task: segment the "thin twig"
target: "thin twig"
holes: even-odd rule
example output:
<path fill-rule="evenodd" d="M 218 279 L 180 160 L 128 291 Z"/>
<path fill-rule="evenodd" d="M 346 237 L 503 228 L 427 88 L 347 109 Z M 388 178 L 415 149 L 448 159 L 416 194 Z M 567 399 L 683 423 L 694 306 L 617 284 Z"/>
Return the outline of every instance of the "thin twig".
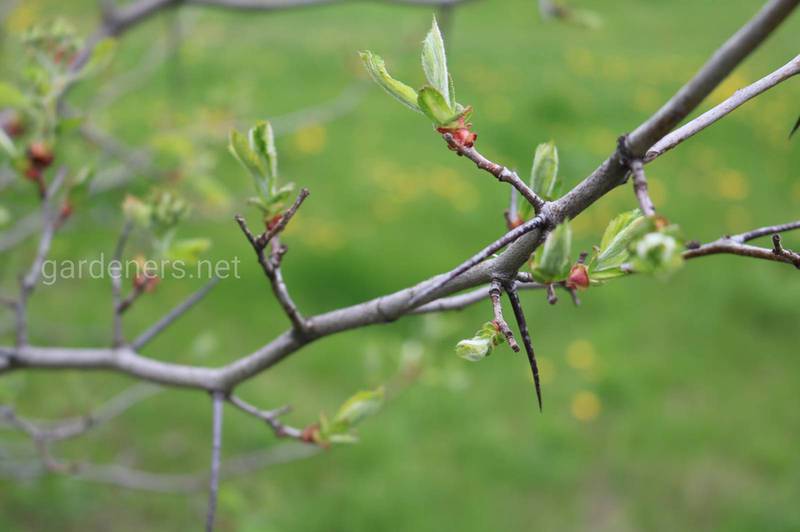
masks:
<path fill-rule="evenodd" d="M 272 430 L 277 437 L 301 440 L 302 434 L 302 430 L 282 423 L 279 418 L 287 413 L 291 410 L 289 406 L 285 406 L 272 410 L 267 411 L 261 410 L 238 397 L 232 394 L 227 397 L 228 402 L 240 410 L 265 422 Z"/>
<path fill-rule="evenodd" d="M 505 320 L 503 314 L 501 300 L 502 286 L 499 280 L 493 280 L 490 286 L 489 294 L 492 304 L 494 316 L 494 322 L 501 332 L 502 332 L 513 351 L 519 352 L 520 348 L 515 339 L 512 331 Z"/>
<path fill-rule="evenodd" d="M 209 480 L 209 487 L 208 508 L 205 528 L 206 532 L 213 532 L 216 513 L 219 486 L 220 468 L 220 460 L 222 433 L 223 409 L 224 395 L 221 391 L 212 393 L 212 439 L 211 462 Z"/>
<path fill-rule="evenodd" d="M 49 252 L 57 226 L 58 217 L 58 209 L 53 205 L 54 199 L 65 179 L 67 172 L 66 167 L 60 167 L 57 172 L 51 184 L 46 190 L 41 207 L 43 220 L 42 231 L 38 247 L 33 261 L 29 269 L 20 282 L 20 292 L 16 308 L 16 343 L 19 348 L 28 344 L 27 303 L 35 288 L 42 273 L 42 267 L 46 257 Z"/>
<path fill-rule="evenodd" d="M 506 283 L 505 289 L 511 303 L 512 307 L 523 342 L 525 348 L 533 378 L 539 408 L 542 412 L 542 396 L 541 392 L 539 372 L 534 350 L 523 309 L 514 283 Z"/>
<path fill-rule="evenodd" d="M 196 304 L 202 300 L 219 282 L 219 278 L 214 275 L 208 282 L 165 315 L 132 342 L 131 347 L 138 351 L 174 322 L 181 317 Z"/>
<path fill-rule="evenodd" d="M 630 164 L 631 169 L 633 176 L 633 189 L 641 210 L 644 215 L 649 217 L 654 215 L 656 211 L 653 202 L 649 196 L 648 185 L 642 161 L 639 159 L 634 159 Z"/>
<path fill-rule="evenodd" d="M 778 256 L 783 258 L 795 265 L 800 270 L 800 254 L 784 248 L 781 243 L 781 236 L 777 233 L 772 236 L 773 248 L 773 253 Z"/>
<path fill-rule="evenodd" d="M 116 267 L 111 271 L 112 293 L 113 325 L 113 336 L 112 345 L 117 348 L 124 343 L 124 338 L 122 324 L 122 314 L 124 310 L 121 305 L 122 265 L 122 256 L 133 225 L 130 220 L 126 220 L 116 244 L 112 260 L 112 264 Z"/>
<path fill-rule="evenodd" d="M 473 147 L 468 147 L 463 144 L 456 141 L 452 134 L 444 132 L 443 137 L 453 151 L 469 159 L 475 163 L 477 167 L 489 173 L 495 177 L 501 182 L 507 183 L 511 185 L 533 206 L 534 211 L 538 214 L 545 203 L 515 172 L 499 164 L 492 162 L 481 154 Z"/>
<path fill-rule="evenodd" d="M 778 233 L 781 233 L 797 229 L 800 229 L 800 221 L 797 221 L 788 223 L 758 228 L 750 231 L 729 237 L 731 240 L 742 243 L 761 237 Z"/>
<path fill-rule="evenodd" d="M 293 204 L 281 217 L 276 224 L 257 237 L 250 231 L 243 217 L 238 215 L 234 217 L 256 253 L 258 261 L 270 282 L 274 295 L 292 324 L 293 328 L 301 335 L 307 335 L 310 331 L 309 323 L 302 315 L 290 295 L 282 276 L 281 267 L 282 258 L 288 249 L 280 243 L 279 235 L 285 228 L 309 194 L 308 189 L 303 188 Z M 270 244 L 271 251 L 268 258 L 265 254 L 265 247 Z"/>
<path fill-rule="evenodd" d="M 433 279 L 431 284 L 412 298 L 410 305 L 413 308 L 418 303 L 476 265 L 483 261 L 501 249 L 515 241 L 525 234 L 530 232 L 545 225 L 545 219 L 541 216 L 537 216 L 512 230 L 508 232 L 502 237 L 491 244 L 454 269 Z"/>
<path fill-rule="evenodd" d="M 0 416 L 7 423 L 19 429 L 36 441 L 59 441 L 76 437 L 115 418 L 143 400 L 158 393 L 163 389 L 148 383 L 140 383 L 134 385 L 111 399 L 91 413 L 77 418 L 58 421 L 32 421 L 19 416 L 10 406 L 0 404 Z"/>
<path fill-rule="evenodd" d="M 648 163 L 716 122 L 748 101 L 792 77 L 800 73 L 800 54 L 784 66 L 752 84 L 736 91 L 733 95 L 718 105 L 661 139 L 647 151 L 645 161 Z"/>

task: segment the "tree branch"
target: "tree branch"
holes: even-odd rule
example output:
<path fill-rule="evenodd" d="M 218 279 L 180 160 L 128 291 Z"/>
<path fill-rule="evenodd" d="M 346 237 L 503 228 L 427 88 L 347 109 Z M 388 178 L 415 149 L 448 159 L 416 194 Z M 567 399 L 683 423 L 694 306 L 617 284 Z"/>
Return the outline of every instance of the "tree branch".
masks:
<path fill-rule="evenodd" d="M 187 312 L 196 304 L 202 300 L 219 282 L 219 277 L 213 277 L 202 287 L 187 298 L 140 335 L 131 345 L 133 349 L 138 350 L 142 348 L 154 338 L 166 329 Z"/>
<path fill-rule="evenodd" d="M 489 173 L 497 178 L 500 182 L 504 182 L 513 186 L 533 207 L 534 211 L 538 214 L 546 202 L 541 198 L 513 171 L 503 166 L 493 162 L 483 156 L 473 147 L 468 147 L 461 143 L 457 142 L 451 133 L 444 133 L 443 136 L 449 147 L 458 154 L 467 158 L 475 163 L 477 167 Z"/>
<path fill-rule="evenodd" d="M 112 261 L 116 266 L 115 271 L 111 271 L 112 293 L 113 325 L 113 335 L 112 346 L 117 347 L 124 343 L 124 338 L 122 326 L 122 315 L 123 311 L 121 297 L 122 271 L 122 256 L 128 239 L 133 226 L 132 222 L 128 220 L 124 224 L 115 248 Z"/>
<path fill-rule="evenodd" d="M 273 410 L 263 411 L 234 395 L 230 395 L 226 398 L 231 404 L 240 410 L 266 423 L 272 430 L 277 437 L 284 438 L 290 438 L 298 440 L 302 440 L 302 430 L 284 424 L 280 421 L 279 417 L 286 414 L 292 409 L 288 406 L 281 407 Z"/>
<path fill-rule="evenodd" d="M 631 162 L 631 169 L 633 176 L 633 184 L 634 192 L 642 212 L 646 216 L 653 216 L 656 211 L 653 203 L 649 195 L 648 189 L 648 185 L 642 161 L 639 158 Z"/>
<path fill-rule="evenodd" d="M 492 303 L 494 318 L 494 322 L 505 337 L 509 345 L 514 352 L 519 352 L 520 349 L 514 337 L 513 333 L 504 318 L 503 315 L 501 300 L 502 286 L 499 280 L 493 280 L 490 286 L 489 293 Z"/>
<path fill-rule="evenodd" d="M 57 172 L 51 184 L 46 190 L 41 207 L 43 219 L 42 231 L 38 247 L 33 261 L 29 269 L 20 282 L 20 293 L 17 300 L 16 313 L 16 340 L 17 346 L 27 345 L 28 341 L 27 308 L 27 303 L 35 288 L 41 276 L 43 263 L 50 249 L 57 226 L 58 218 L 58 209 L 53 205 L 54 199 L 65 179 L 67 172 L 66 167 L 60 167 Z"/>
<path fill-rule="evenodd" d="M 256 253 L 258 261 L 271 284 L 274 295 L 292 324 L 295 331 L 303 336 L 308 335 L 310 326 L 308 322 L 298 310 L 288 291 L 281 272 L 281 264 L 283 256 L 288 249 L 281 244 L 278 236 L 285 228 L 309 194 L 309 190 L 303 187 L 292 206 L 282 215 L 276 224 L 257 237 L 252 234 L 242 216 L 237 215 L 235 219 Z M 268 245 L 272 248 L 268 258 L 264 252 Z"/>
<path fill-rule="evenodd" d="M 651 161 L 713 124 L 750 100 L 792 77 L 800 73 L 800 54 L 784 66 L 752 84 L 735 92 L 732 96 L 713 108 L 676 130 L 665 136 L 648 150 L 645 159 L 646 163 Z"/>
<path fill-rule="evenodd" d="M 209 480 L 209 489 L 208 508 L 206 522 L 206 532 L 213 532 L 216 513 L 219 484 L 220 470 L 220 458 L 222 434 L 223 408 L 224 393 L 215 391 L 212 395 L 212 410 L 213 414 L 212 425 L 212 441 L 211 462 Z"/>
<path fill-rule="evenodd" d="M 143 400 L 148 398 L 160 392 L 161 388 L 148 383 L 139 383 L 129 388 L 113 398 L 93 412 L 77 418 L 53 422 L 35 422 L 18 416 L 10 406 L 0 404 L 0 415 L 6 423 L 15 427 L 30 436 L 33 440 L 50 442 L 59 441 L 76 437 L 115 418 Z"/>

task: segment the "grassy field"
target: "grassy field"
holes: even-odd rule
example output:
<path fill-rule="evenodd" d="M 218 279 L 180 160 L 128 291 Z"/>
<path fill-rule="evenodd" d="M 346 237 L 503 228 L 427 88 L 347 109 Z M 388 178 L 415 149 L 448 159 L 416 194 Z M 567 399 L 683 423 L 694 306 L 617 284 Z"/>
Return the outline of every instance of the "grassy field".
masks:
<path fill-rule="evenodd" d="M 538 413 L 526 361 L 504 347 L 480 364 L 457 359 L 452 347 L 490 318 L 488 304 L 450 315 L 412 318 L 339 335 L 314 344 L 242 387 L 242 396 L 266 408 L 291 402 L 290 423 L 305 425 L 355 392 L 388 380 L 403 358 L 422 352 L 424 374 L 360 428 L 361 442 L 222 482 L 219 529 L 245 531 L 800 530 L 800 435 L 799 282 L 792 268 L 727 256 L 693 261 L 667 283 L 644 277 L 621 280 L 585 293 L 579 309 L 564 301 L 551 308 L 539 292 L 523 296 L 543 372 L 544 412 Z M 420 86 L 419 45 L 431 21 L 429 9 L 364 3 L 264 14 L 240 14 L 192 8 L 154 19 L 125 36 L 109 72 L 71 95 L 74 105 L 87 108 L 120 77 L 168 46 L 168 30 L 179 23 L 184 39 L 177 54 L 157 64 L 109 106 L 89 113 L 93 121 L 133 146 L 148 146 L 166 167 L 180 159 L 187 170 L 177 185 L 193 198 L 213 186 L 223 192 L 199 203 L 181 235 L 212 237 L 211 259 L 242 258 L 241 279 L 224 281 L 204 303 L 144 351 L 155 359 L 221 365 L 255 349 L 288 327 L 231 216 L 242 211 L 251 183 L 225 150 L 227 130 L 331 101 L 365 77 L 355 52 L 367 48 L 382 54 L 394 75 Z M 481 151 L 525 174 L 537 143 L 553 139 L 559 146 L 566 187 L 579 181 L 613 150 L 618 135 L 632 129 L 666 100 L 761 3 L 742 0 L 582 1 L 605 19 L 602 30 L 589 31 L 540 20 L 533 0 L 473 2 L 456 10 L 448 36 L 449 59 L 460 101 L 473 105 Z M 302 310 L 311 315 L 389 292 L 452 267 L 500 234 L 508 190 L 446 149 L 425 119 L 399 106 L 373 85 L 366 85 L 355 108 L 334 120 L 285 129 L 278 141 L 283 174 L 313 193 L 286 235 L 285 276 Z M 800 139 L 785 139 L 798 113 L 799 84 L 789 81 L 653 164 L 649 171 L 655 204 L 692 239 L 707 240 L 732 232 L 796 219 L 800 204 Z M 57 476 L 24 482 L 0 478 L 0 530 L 197 530 L 205 510 L 205 494 L 161 494 L 128 490 Z M 151 471 L 174 473 L 203 471 L 209 460 L 210 404 L 201 393 L 167 390 L 86 437 L 57 447 L 62 456 L 102 463 L 120 461 Z M 110 290 L 107 280 L 62 281 L 35 294 L 31 337 L 36 344 L 107 345 L 110 333 Z M 1 378 L 0 392 L 14 397 L 21 413 L 38 418 L 78 415 L 131 383 L 118 375 L 40 372 Z M 102 194 L 91 211 L 77 216 L 54 245 L 54 258 L 91 258 L 110 253 L 122 222 L 118 210 L 124 191 Z M 800 20 L 795 17 L 739 68 L 705 104 L 715 103 L 796 55 Z M 5 56 L 14 55 L 10 38 L 31 23 L 61 15 L 87 33 L 97 21 L 93 1 L 23 0 L 6 19 Z M 235 411 L 226 411 L 223 458 L 282 445 L 263 427 Z M 627 186 L 608 195 L 573 223 L 581 249 L 590 249 L 611 217 L 636 203 Z M 200 284 L 187 280 L 164 283 L 125 318 L 131 337 Z M 33 240 L 2 261 L 2 289 L 12 289 L 16 266 L 30 259 Z M 22 188 L 0 200 L 14 210 L 26 202 Z M 0 445 L 17 446 L 25 439 L 2 429 Z M 79 162 L 90 148 L 75 142 L 67 158 Z M 149 185 L 144 175 L 128 189 L 142 195 Z M 785 245 L 800 247 L 800 237 L 788 234 Z"/>

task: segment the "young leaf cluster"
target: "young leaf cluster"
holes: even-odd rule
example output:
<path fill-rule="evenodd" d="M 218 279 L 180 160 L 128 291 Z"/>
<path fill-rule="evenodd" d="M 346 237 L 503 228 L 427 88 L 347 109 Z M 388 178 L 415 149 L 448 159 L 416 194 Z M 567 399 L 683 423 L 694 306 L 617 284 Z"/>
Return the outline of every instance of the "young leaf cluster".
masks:
<path fill-rule="evenodd" d="M 456 346 L 456 354 L 462 358 L 472 362 L 476 362 L 490 355 L 495 347 L 505 342 L 505 337 L 496 325 L 492 322 L 486 322 L 475 334 L 472 338 L 461 340 Z"/>
<path fill-rule="evenodd" d="M 372 390 L 366 390 L 357 392 L 341 405 L 334 417 L 330 419 L 322 413 L 318 427 L 314 432 L 312 438 L 315 443 L 325 446 L 340 443 L 354 443 L 358 441 L 357 437 L 354 432 L 355 427 L 368 417 L 378 412 L 384 403 L 385 391 L 382 386 Z"/>
<path fill-rule="evenodd" d="M 248 203 L 256 207 L 262 215 L 264 222 L 268 223 L 272 218 L 280 214 L 284 209 L 287 201 L 294 189 L 294 183 L 289 183 L 280 187 L 278 183 L 278 157 L 274 139 L 274 134 L 270 123 L 266 121 L 260 121 L 244 135 L 235 129 L 231 131 L 229 138 L 229 151 L 248 172 L 253 180 L 257 195 L 248 199 Z"/>
<path fill-rule="evenodd" d="M 422 67 L 427 83 L 418 90 L 392 77 L 386 69 L 384 59 L 370 51 L 360 52 L 360 56 L 371 78 L 389 94 L 408 108 L 426 115 L 438 128 L 461 128 L 471 112 L 471 107 L 461 105 L 456 101 L 453 80 L 448 68 L 443 38 L 434 16 L 431 29 L 424 40 L 421 57 Z"/>

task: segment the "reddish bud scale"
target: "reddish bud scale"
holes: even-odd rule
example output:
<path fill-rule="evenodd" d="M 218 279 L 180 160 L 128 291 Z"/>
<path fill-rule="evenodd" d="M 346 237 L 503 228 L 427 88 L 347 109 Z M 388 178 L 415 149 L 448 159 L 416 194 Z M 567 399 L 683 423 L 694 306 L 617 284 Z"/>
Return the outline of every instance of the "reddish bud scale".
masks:
<path fill-rule="evenodd" d="M 153 292 L 160 281 L 159 277 L 153 274 L 148 274 L 144 273 L 136 276 L 133 280 L 133 288 L 138 291 L 143 292 L 149 293 Z"/>
<path fill-rule="evenodd" d="M 455 143 L 466 148 L 472 148 L 477 139 L 477 134 L 471 131 L 472 123 L 465 123 L 463 116 L 458 119 L 458 123 L 457 127 L 445 128 L 447 127 L 438 127 L 437 131 L 442 134 L 451 134 Z"/>
<path fill-rule="evenodd" d="M 566 287 L 570 289 L 587 289 L 590 285 L 590 279 L 588 271 L 588 267 L 584 264 L 574 264 L 572 267 L 565 283 Z"/>
<path fill-rule="evenodd" d="M 47 145 L 42 142 L 34 142 L 29 145 L 27 152 L 27 157 L 31 163 L 42 168 L 46 168 L 51 165 L 54 159 L 54 155 L 51 149 Z"/>
<path fill-rule="evenodd" d="M 516 217 L 516 218 L 512 219 L 509 224 L 509 229 L 514 229 L 522 225 L 523 225 L 524 221 L 520 218 Z"/>
<path fill-rule="evenodd" d="M 282 220 L 283 216 L 282 214 L 278 214 L 269 219 L 266 223 L 266 227 L 268 231 L 270 231 L 276 227 L 280 222 Z"/>
<path fill-rule="evenodd" d="M 63 204 L 59 213 L 59 221 L 63 222 L 67 220 L 73 213 L 73 206 L 70 201 L 65 201 Z"/>

